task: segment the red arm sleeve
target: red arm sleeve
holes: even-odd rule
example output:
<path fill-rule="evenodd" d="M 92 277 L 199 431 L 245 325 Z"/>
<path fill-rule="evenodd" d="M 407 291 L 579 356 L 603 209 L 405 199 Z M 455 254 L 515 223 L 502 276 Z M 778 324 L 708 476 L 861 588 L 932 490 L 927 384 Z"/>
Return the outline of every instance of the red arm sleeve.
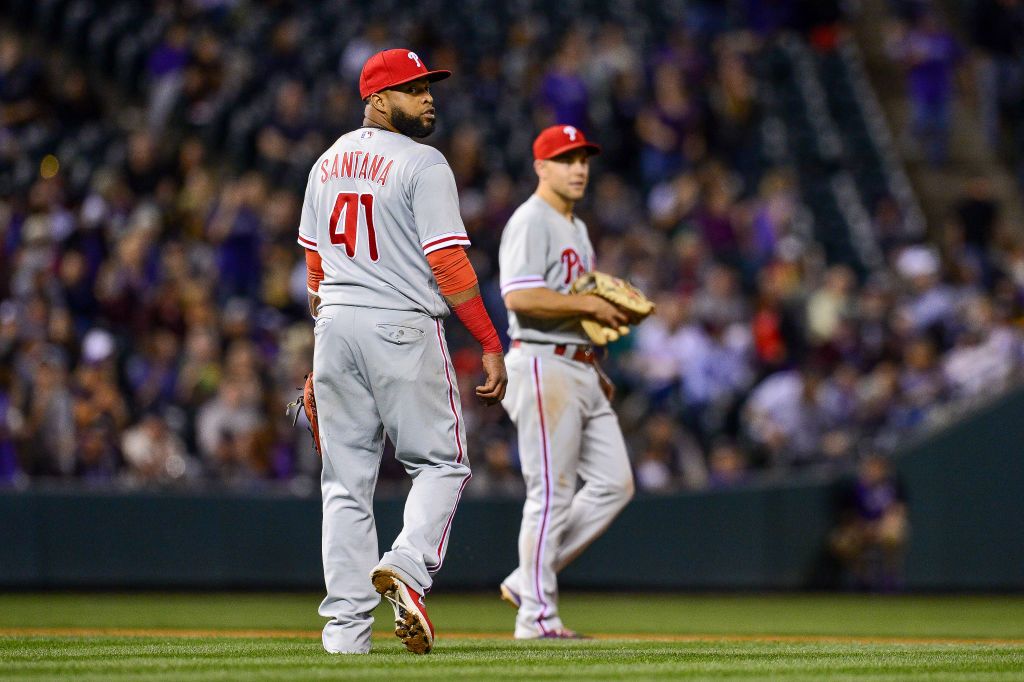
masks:
<path fill-rule="evenodd" d="M 305 249 L 305 255 L 307 270 L 307 288 L 310 292 L 314 293 L 318 292 L 320 283 L 324 278 L 324 273 L 322 267 L 322 261 L 318 252 L 310 249 Z"/>
<path fill-rule="evenodd" d="M 428 253 L 426 257 L 433 272 L 441 293 L 446 296 L 451 296 L 470 289 L 478 283 L 475 272 L 462 246 L 452 246 Z"/>
<path fill-rule="evenodd" d="M 462 246 L 452 246 L 432 252 L 426 256 L 443 295 L 450 296 L 464 292 L 477 286 L 478 280 Z M 478 294 L 472 298 L 454 306 L 455 313 L 474 337 L 481 345 L 485 353 L 502 353 L 502 348 L 498 335 L 483 304 L 482 297 Z"/>

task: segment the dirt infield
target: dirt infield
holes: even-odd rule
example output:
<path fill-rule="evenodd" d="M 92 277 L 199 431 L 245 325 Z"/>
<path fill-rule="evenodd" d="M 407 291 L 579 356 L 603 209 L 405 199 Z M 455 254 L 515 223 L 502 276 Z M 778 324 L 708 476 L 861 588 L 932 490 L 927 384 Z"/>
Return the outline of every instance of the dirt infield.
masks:
<path fill-rule="evenodd" d="M 614 640 L 675 643 L 684 642 L 763 642 L 796 643 L 941 645 L 983 645 L 1024 646 L 1024 639 L 983 638 L 899 637 L 809 635 L 741 635 L 719 634 L 680 634 L 672 635 L 645 633 L 591 633 L 591 637 L 598 640 Z M 307 630 L 225 629 L 110 628 L 37 627 L 33 628 L 0 628 L 0 637 L 48 636 L 53 637 L 116 637 L 191 638 L 291 638 L 320 639 L 320 632 Z M 442 632 L 438 633 L 438 640 L 450 639 L 461 640 L 467 639 L 511 640 L 511 636 L 505 633 L 485 632 Z M 389 633 L 375 633 L 376 638 L 392 637 Z"/>

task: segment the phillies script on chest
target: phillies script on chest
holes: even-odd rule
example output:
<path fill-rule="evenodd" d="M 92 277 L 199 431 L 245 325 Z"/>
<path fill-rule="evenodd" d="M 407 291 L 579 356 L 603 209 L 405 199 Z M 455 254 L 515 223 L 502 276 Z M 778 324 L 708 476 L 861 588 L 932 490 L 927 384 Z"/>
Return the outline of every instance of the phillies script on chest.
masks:
<path fill-rule="evenodd" d="M 572 248 L 566 248 L 562 251 L 560 259 L 566 273 L 564 283 L 569 284 L 578 277 L 586 272 L 586 267 L 577 251 Z"/>
<path fill-rule="evenodd" d="M 333 178 L 350 178 L 367 180 L 377 182 L 380 186 L 385 186 L 394 161 L 379 154 L 373 154 L 359 150 L 339 153 L 324 158 L 320 165 L 321 174 L 320 179 L 322 184 Z"/>

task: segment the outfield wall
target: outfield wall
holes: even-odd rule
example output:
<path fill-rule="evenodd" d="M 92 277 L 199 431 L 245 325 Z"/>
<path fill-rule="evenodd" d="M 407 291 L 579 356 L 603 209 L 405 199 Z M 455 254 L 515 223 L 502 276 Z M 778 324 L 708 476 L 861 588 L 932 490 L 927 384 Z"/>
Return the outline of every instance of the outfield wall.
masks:
<path fill-rule="evenodd" d="M 123 494 L 33 491 L 0 493 L 0 586 L 26 588 L 321 588 L 319 500 L 285 497 L 179 494 Z M 833 521 L 838 483 L 833 480 L 807 479 L 735 490 L 640 498 L 634 501 L 601 539 L 563 574 L 566 586 L 639 590 L 661 587 L 685 589 L 790 589 L 825 588 L 835 584 L 836 574 L 825 550 L 825 538 Z M 907 566 L 909 589 L 1001 590 L 1024 589 L 1024 390 L 936 436 L 911 446 L 897 462 L 909 490 L 912 536 Z M 494 587 L 514 565 L 520 502 L 463 500 L 438 588 Z M 401 501 L 385 500 L 376 505 L 380 537 L 393 538 L 401 522 Z"/>

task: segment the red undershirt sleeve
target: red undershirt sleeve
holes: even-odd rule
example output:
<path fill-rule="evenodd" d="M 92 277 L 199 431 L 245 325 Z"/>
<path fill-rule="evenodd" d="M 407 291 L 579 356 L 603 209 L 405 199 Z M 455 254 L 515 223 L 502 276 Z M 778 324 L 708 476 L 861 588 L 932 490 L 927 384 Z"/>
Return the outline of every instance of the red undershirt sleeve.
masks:
<path fill-rule="evenodd" d="M 322 266 L 322 260 L 318 252 L 307 248 L 305 251 L 305 255 L 307 270 L 307 289 L 312 295 L 318 292 L 320 283 L 324 278 L 324 274 Z"/>
<path fill-rule="evenodd" d="M 426 256 L 442 294 L 449 297 L 464 292 L 478 285 L 478 281 L 475 272 L 462 246 L 450 246 L 433 251 Z M 474 337 L 481 345 L 485 353 L 501 353 L 502 349 L 499 337 L 483 304 L 482 297 L 478 294 L 469 300 L 455 305 L 453 309 L 455 313 Z"/>

